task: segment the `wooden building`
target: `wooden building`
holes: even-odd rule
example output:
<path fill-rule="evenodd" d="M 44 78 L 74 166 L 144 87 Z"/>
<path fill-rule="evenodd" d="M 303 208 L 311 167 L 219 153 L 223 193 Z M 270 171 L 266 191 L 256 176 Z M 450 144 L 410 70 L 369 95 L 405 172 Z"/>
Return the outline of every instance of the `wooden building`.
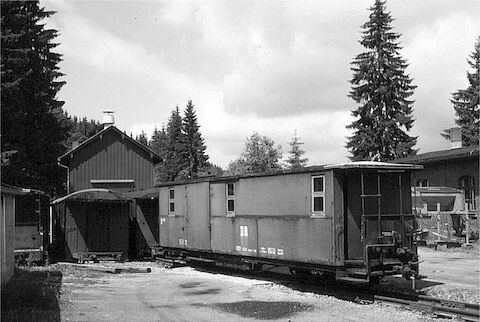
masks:
<path fill-rule="evenodd" d="M 153 166 L 160 162 L 160 158 L 155 152 L 127 135 L 112 124 L 79 145 L 58 158 L 59 164 L 67 169 L 67 194 L 85 189 L 100 188 L 109 189 L 121 192 L 128 192 L 152 188 L 154 184 L 153 177 Z"/>
<path fill-rule="evenodd" d="M 153 151 L 124 133 L 114 126 L 113 111 L 104 111 L 105 115 L 103 119 L 104 129 L 68 152 L 58 158 L 59 165 L 67 169 L 67 187 L 68 195 L 58 201 L 53 202 L 53 211 L 57 216 L 59 221 L 71 219 L 78 227 L 82 227 L 84 219 L 77 218 L 88 218 L 89 227 L 103 227 L 108 230 L 106 225 L 113 229 L 114 222 L 121 220 L 121 229 L 115 232 L 115 236 L 122 245 L 118 250 L 110 239 L 102 242 L 88 237 L 88 245 L 74 245 L 69 239 L 76 239 L 64 229 L 60 231 L 67 247 L 64 251 L 66 258 L 76 258 L 81 260 L 80 255 L 118 251 L 122 251 L 122 257 L 131 257 L 141 256 L 151 244 L 146 226 L 155 231 L 155 227 L 147 225 L 147 220 L 142 214 L 143 205 L 148 203 L 137 204 L 134 199 L 125 195 L 126 193 L 146 191 L 154 187 L 154 166 L 161 162 L 161 158 Z M 99 196 L 98 192 L 107 189 L 110 195 L 114 194 L 119 198 L 114 202 Z M 110 207 L 117 204 L 118 199 L 122 201 L 122 210 L 112 213 Z M 125 210 L 130 221 L 127 226 L 127 231 L 124 230 Z M 86 216 L 85 211 L 88 207 L 93 215 Z M 90 199 L 77 198 L 88 194 Z M 93 228 L 89 228 L 84 230 L 93 234 Z M 92 195 L 92 191 L 98 191 Z"/>
<path fill-rule="evenodd" d="M 419 171 L 414 174 L 414 184 L 418 187 L 447 187 L 460 189 L 464 192 L 466 205 L 471 212 L 478 212 L 479 208 L 479 185 L 480 181 L 479 174 L 479 146 L 463 147 L 453 146 L 453 144 L 451 149 L 431 152 L 420 154 L 406 158 L 399 159 L 395 162 L 402 163 L 419 164 L 424 166 L 424 169 Z"/>

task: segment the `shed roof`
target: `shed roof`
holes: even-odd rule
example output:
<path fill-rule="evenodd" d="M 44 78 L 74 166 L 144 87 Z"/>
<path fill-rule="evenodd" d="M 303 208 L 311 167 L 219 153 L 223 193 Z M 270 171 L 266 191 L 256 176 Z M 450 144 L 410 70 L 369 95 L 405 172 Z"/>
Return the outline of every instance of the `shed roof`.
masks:
<path fill-rule="evenodd" d="M 1 189 L 2 193 L 5 193 L 17 195 L 26 195 L 30 194 L 43 195 L 49 198 L 51 197 L 46 193 L 40 190 L 15 186 L 3 183 L 1 185 Z"/>
<path fill-rule="evenodd" d="M 112 190 L 106 189 L 97 188 L 93 189 L 86 189 L 74 192 L 66 196 L 57 199 L 51 202 L 52 204 L 56 204 L 68 201 L 87 202 L 129 202 L 132 200 L 125 195 L 119 192 Z"/>
<path fill-rule="evenodd" d="M 413 163 L 422 164 L 441 161 L 452 160 L 457 159 L 474 157 L 479 155 L 479 146 L 477 145 L 475 146 L 465 147 L 452 149 L 429 152 L 395 160 L 394 162 L 399 163 Z"/>
<path fill-rule="evenodd" d="M 151 157 L 155 165 L 162 160 L 160 156 L 152 150 L 146 146 L 138 142 L 129 136 L 124 133 L 113 125 L 112 125 L 103 129 L 77 146 L 59 157 L 58 158 L 59 163 L 63 165 L 67 165 L 66 164 L 67 157 L 81 150 L 95 140 L 99 138 L 107 132 L 113 131 L 125 137 L 127 141 L 139 147 L 148 153 Z"/>
<path fill-rule="evenodd" d="M 159 197 L 159 189 L 157 188 L 150 188 L 150 189 L 134 191 L 132 192 L 126 193 L 126 196 L 133 199 L 155 199 Z"/>

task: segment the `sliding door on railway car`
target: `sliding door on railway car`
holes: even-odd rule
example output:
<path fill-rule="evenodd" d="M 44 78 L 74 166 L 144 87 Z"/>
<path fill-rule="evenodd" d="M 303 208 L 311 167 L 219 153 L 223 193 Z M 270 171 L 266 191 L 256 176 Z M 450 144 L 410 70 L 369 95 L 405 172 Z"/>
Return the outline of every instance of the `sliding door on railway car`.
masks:
<path fill-rule="evenodd" d="M 345 171 L 344 179 L 345 239 L 345 259 L 350 260 L 360 260 L 364 259 L 365 246 L 379 242 L 379 237 L 394 234 L 404 236 L 413 224 L 413 219 L 411 212 L 410 179 L 408 172 L 400 171 L 388 171 L 365 169 Z"/>

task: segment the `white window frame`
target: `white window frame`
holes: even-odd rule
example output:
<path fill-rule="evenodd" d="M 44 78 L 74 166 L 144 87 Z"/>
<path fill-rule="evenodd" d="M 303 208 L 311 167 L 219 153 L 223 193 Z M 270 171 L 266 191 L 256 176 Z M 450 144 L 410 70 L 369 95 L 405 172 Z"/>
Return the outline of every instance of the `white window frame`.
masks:
<path fill-rule="evenodd" d="M 233 182 L 227 182 L 225 185 L 225 191 L 226 201 L 225 203 L 226 217 L 235 217 L 236 200 L 235 196 L 236 184 Z M 231 200 L 233 201 L 234 209 L 233 211 L 229 211 L 228 208 L 228 204 L 229 200 Z M 232 185 L 233 187 L 233 195 L 229 195 L 228 193 L 228 189 L 229 185 Z"/>
<path fill-rule="evenodd" d="M 325 180 L 325 175 L 321 174 L 323 175 L 316 175 L 311 177 L 311 215 L 314 217 L 323 217 L 325 214 L 325 185 L 326 187 Z M 314 211 L 314 201 L 316 197 L 322 197 L 323 203 L 323 211 Z M 323 187 L 322 191 L 314 191 L 314 180 L 318 178 L 322 178 L 323 183 Z"/>
<path fill-rule="evenodd" d="M 169 188 L 168 191 L 168 215 L 171 216 L 175 216 L 175 190 L 174 188 Z M 171 212 L 171 204 L 173 204 L 174 208 L 173 212 L 172 210 Z M 173 197 L 172 199 L 171 193 L 173 190 Z"/>

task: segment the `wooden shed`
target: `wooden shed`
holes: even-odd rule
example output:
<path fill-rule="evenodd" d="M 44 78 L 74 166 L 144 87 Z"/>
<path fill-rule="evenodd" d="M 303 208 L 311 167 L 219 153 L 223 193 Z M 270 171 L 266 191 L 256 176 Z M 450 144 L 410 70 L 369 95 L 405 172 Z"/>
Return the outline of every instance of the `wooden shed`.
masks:
<path fill-rule="evenodd" d="M 130 247 L 132 235 L 130 226 L 131 199 L 118 192 L 106 189 L 85 189 L 58 199 L 52 202 L 53 211 L 52 215 L 53 237 L 56 248 L 53 252 L 57 258 L 82 262 L 85 260 L 108 259 L 116 260 L 129 258 L 131 254 Z"/>
<path fill-rule="evenodd" d="M 153 172 L 154 165 L 160 162 L 161 158 L 153 151 L 124 133 L 111 124 L 98 133 L 63 155 L 58 158 L 59 164 L 67 169 L 67 194 L 84 189 L 101 188 L 124 192 L 148 189 L 154 187 Z"/>

